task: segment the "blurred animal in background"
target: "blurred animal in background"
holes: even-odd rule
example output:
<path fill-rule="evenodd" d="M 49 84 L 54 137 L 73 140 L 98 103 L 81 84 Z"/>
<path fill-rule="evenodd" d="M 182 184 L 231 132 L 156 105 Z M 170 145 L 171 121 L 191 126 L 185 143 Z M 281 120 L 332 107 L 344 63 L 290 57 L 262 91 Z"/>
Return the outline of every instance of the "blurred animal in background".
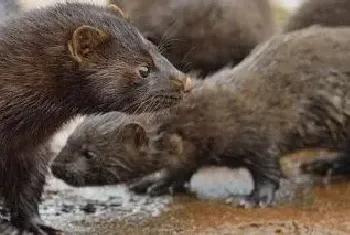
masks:
<path fill-rule="evenodd" d="M 177 68 L 186 72 L 194 70 L 198 72 L 200 76 L 204 76 L 226 66 L 234 66 L 247 56 L 254 47 L 271 36 L 275 30 L 275 22 L 269 0 L 193 0 L 189 1 L 185 0 L 130 0 L 126 1 L 118 0 L 111 0 L 111 2 L 118 4 L 148 39 L 161 48 L 163 55 L 171 61 Z"/>
<path fill-rule="evenodd" d="M 300 29 L 308 27 L 313 25 L 317 25 L 333 27 L 340 26 L 350 26 L 350 0 L 305 0 L 299 7 L 295 12 L 289 19 L 286 24 L 284 30 L 286 32 Z"/>

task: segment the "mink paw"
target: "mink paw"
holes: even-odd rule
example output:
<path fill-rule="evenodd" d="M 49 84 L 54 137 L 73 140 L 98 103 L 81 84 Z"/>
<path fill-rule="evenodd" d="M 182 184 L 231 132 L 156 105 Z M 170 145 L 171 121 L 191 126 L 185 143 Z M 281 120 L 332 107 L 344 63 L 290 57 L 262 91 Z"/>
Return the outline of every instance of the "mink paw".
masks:
<path fill-rule="evenodd" d="M 11 218 L 11 223 L 21 231 L 20 234 L 24 232 L 24 231 L 28 231 L 36 235 L 64 235 L 64 232 L 45 225 L 44 223 L 41 219 L 35 218 L 28 220 L 19 219 L 13 218 L 12 220 Z"/>
<path fill-rule="evenodd" d="M 275 202 L 276 193 L 277 189 L 276 185 L 275 185 L 271 183 L 266 183 L 258 186 L 254 189 L 250 195 L 244 198 L 240 201 L 240 207 L 249 208 L 254 208 L 258 207 L 263 208 L 270 207 L 274 206 Z"/>
<path fill-rule="evenodd" d="M 176 180 L 167 170 L 162 170 L 155 173 L 135 180 L 129 184 L 129 189 L 137 193 L 146 193 L 151 196 L 159 196 L 167 194 L 173 195 L 175 191 L 183 191 L 184 189 L 184 183 L 185 182 Z"/>

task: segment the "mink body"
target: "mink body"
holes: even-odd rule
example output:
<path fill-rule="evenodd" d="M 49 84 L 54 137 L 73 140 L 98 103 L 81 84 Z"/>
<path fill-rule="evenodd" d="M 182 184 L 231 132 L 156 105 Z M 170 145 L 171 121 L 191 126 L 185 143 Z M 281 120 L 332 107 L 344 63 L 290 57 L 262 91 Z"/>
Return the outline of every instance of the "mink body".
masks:
<path fill-rule="evenodd" d="M 150 195 L 158 195 L 167 191 L 167 187 L 180 185 L 190 178 L 198 168 L 207 165 L 214 165 L 234 167 L 246 166 L 252 174 L 255 182 L 255 189 L 245 202 L 249 205 L 273 205 L 275 192 L 279 186 L 279 181 L 282 176 L 279 164 L 279 157 L 306 148 L 319 148 L 340 149 L 348 135 L 346 131 L 349 125 L 350 105 L 348 91 L 350 87 L 349 76 L 350 49 L 349 42 L 350 30 L 346 28 L 333 28 L 312 27 L 300 31 L 274 37 L 254 50 L 251 55 L 233 69 L 225 69 L 204 80 L 201 86 L 197 88 L 182 102 L 172 108 L 168 114 L 157 115 L 157 121 L 142 122 L 139 116 L 128 117 L 127 123 L 134 123 L 134 134 L 129 143 L 136 143 L 130 152 L 124 151 L 119 155 L 111 156 L 112 160 L 104 159 L 102 155 L 98 155 L 105 166 L 117 176 L 122 176 L 121 181 L 115 177 L 114 183 L 123 182 L 135 177 L 134 171 L 138 171 L 141 166 L 147 166 L 151 175 L 142 177 L 131 184 L 132 190 L 141 191 L 147 190 Z M 56 159 L 56 175 L 63 178 L 69 175 L 58 171 L 84 157 L 72 158 L 69 153 L 78 152 L 82 146 L 67 143 L 74 149 L 66 152 Z M 108 184 L 108 180 L 100 176 L 99 184 Z M 114 131 L 123 129 L 121 123 Z M 152 174 L 157 167 L 161 170 Z M 138 153 L 131 157 L 133 151 Z M 65 166 L 64 159 L 69 163 Z M 118 144 L 126 144 L 119 141 Z M 75 159 L 71 163 L 69 159 Z M 140 171 L 143 175 L 146 171 Z"/>
<path fill-rule="evenodd" d="M 49 159 L 41 146 L 64 123 L 78 114 L 102 113 L 116 110 L 129 113 L 158 110 L 169 107 L 182 99 L 188 80 L 166 60 L 150 42 L 143 38 L 137 29 L 119 14 L 111 9 L 87 4 L 69 3 L 35 10 L 9 19 L 0 26 L 0 137 L 0 177 L 1 181 L 0 194 L 11 213 L 11 223 L 21 231 L 31 231 L 37 234 L 55 234 L 56 230 L 46 226 L 41 222 L 38 207 L 40 201 Z"/>
<path fill-rule="evenodd" d="M 149 194 L 154 195 L 164 191 L 164 187 L 189 179 L 196 170 L 203 165 L 214 164 L 233 167 L 244 166 L 250 170 L 255 182 L 255 189 L 245 202 L 249 205 L 271 205 L 274 201 L 275 193 L 282 175 L 279 164 L 279 157 L 307 148 L 327 148 L 331 150 L 340 149 L 348 135 L 350 108 L 348 88 L 350 88 L 349 75 L 350 48 L 348 39 L 350 32 L 349 28 L 333 28 L 311 27 L 310 28 L 274 37 L 254 50 L 251 55 L 234 69 L 226 69 L 210 77 L 201 88 L 196 90 L 182 103 L 173 108 L 171 115 L 162 120 L 156 133 L 151 134 L 151 152 L 161 152 L 166 155 L 164 164 L 168 166 L 160 174 L 142 179 L 130 187 L 135 190 L 140 191 L 147 189 Z"/>

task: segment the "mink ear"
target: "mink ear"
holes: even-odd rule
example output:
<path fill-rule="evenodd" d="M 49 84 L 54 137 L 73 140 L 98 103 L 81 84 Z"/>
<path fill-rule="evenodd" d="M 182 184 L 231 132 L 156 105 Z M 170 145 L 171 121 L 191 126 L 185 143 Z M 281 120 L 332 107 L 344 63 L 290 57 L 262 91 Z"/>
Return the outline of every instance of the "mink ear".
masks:
<path fill-rule="evenodd" d="M 68 48 L 72 56 L 75 61 L 82 65 L 93 64 L 98 57 L 97 49 L 109 38 L 109 35 L 105 32 L 97 28 L 88 25 L 84 25 L 79 27 L 74 30 L 71 40 L 68 41 Z"/>
<path fill-rule="evenodd" d="M 108 6 L 108 10 L 114 14 L 118 15 L 123 18 L 126 18 L 126 16 L 121 9 L 122 8 L 120 8 L 116 5 L 115 4 L 111 4 Z"/>
<path fill-rule="evenodd" d="M 140 124 L 136 123 L 132 123 L 125 125 L 122 131 L 122 135 L 124 140 L 132 143 L 138 148 L 142 147 L 143 146 L 148 145 L 149 141 L 148 135 L 147 134 L 145 130 Z"/>

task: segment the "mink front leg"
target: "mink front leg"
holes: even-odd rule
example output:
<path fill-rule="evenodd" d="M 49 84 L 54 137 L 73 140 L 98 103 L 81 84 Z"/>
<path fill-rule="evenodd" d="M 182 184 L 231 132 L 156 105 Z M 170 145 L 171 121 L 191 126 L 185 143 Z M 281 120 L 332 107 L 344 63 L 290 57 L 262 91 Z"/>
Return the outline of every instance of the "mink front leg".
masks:
<path fill-rule="evenodd" d="M 46 176 L 49 159 L 48 153 L 40 149 L 39 151 L 35 151 L 24 154 L 19 154 L 15 156 L 7 156 L 6 161 L 2 174 L 4 179 L 5 184 L 2 192 L 5 204 L 10 209 L 10 220 L 13 226 L 17 228 L 20 232 L 20 234 L 24 232 L 31 232 L 35 234 L 46 235 L 64 234 L 62 232 L 44 225 L 40 217 L 39 208 L 39 203 L 40 203 Z"/>

